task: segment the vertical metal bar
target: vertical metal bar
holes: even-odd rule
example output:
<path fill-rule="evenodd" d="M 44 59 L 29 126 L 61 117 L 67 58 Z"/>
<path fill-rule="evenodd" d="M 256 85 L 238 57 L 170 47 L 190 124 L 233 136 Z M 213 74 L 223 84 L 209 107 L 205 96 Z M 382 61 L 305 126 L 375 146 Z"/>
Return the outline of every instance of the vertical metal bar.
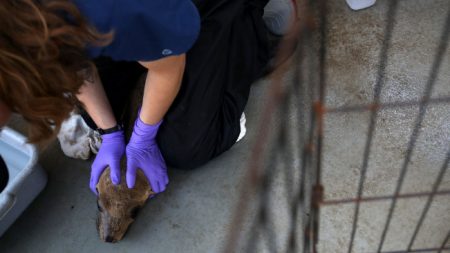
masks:
<path fill-rule="evenodd" d="M 283 163 L 284 167 L 283 169 L 285 182 L 286 198 L 288 203 L 292 202 L 293 190 L 294 190 L 293 185 L 293 179 L 291 170 L 295 169 L 293 166 L 289 166 L 289 161 L 293 161 L 292 156 L 290 155 L 292 148 L 290 148 L 290 143 L 287 139 L 287 131 L 288 127 L 287 126 L 290 119 L 289 115 L 290 109 L 291 95 L 285 95 L 280 107 L 281 117 L 280 130 L 278 138 L 278 144 L 279 148 L 278 150 L 283 156 Z M 292 87 L 287 87 L 286 93 L 289 94 Z"/>
<path fill-rule="evenodd" d="M 285 90 L 283 98 L 280 104 L 279 111 L 281 120 L 278 134 L 276 142 L 276 146 L 279 147 L 274 151 L 279 153 L 280 157 L 279 161 L 282 161 L 282 164 L 280 164 L 284 180 L 286 202 L 289 205 L 293 205 L 292 200 L 293 202 L 294 181 L 293 183 L 294 178 L 292 175 L 295 168 L 293 165 L 293 155 L 291 155 L 292 148 L 290 146 L 291 142 L 287 139 L 288 131 L 288 124 L 290 119 L 289 115 L 290 111 L 291 94 L 293 87 L 288 85 Z M 292 212 L 288 212 L 291 214 L 289 218 L 287 231 L 291 231 L 294 226 L 294 216 Z"/>
<path fill-rule="evenodd" d="M 424 116 L 426 111 L 429 99 L 442 62 L 443 57 L 447 48 L 450 30 L 450 7 L 448 10 L 447 17 L 443 32 L 440 41 L 439 46 L 437 50 L 424 93 L 420 106 L 419 113 L 416 119 L 412 133 L 410 139 L 402 168 L 397 183 L 395 191 L 393 200 L 390 206 L 389 211 L 382 235 L 380 243 L 378 248 L 378 252 L 380 252 L 384 243 L 385 239 L 392 217 L 394 211 L 396 206 L 397 198 L 401 189 L 408 167 L 416 141 L 418 137 Z"/>
<path fill-rule="evenodd" d="M 297 251 L 297 240 L 296 236 L 297 232 L 297 228 L 296 224 L 298 217 L 298 211 L 302 201 L 299 197 L 302 191 L 301 180 L 304 175 L 301 173 L 302 167 L 300 166 L 299 178 L 297 180 L 300 184 L 298 191 L 298 193 L 294 194 L 291 212 L 291 223 L 289 232 L 288 243 L 288 247 L 286 252 L 293 253 Z M 303 39 L 302 35 L 299 35 L 299 46 L 297 50 L 294 65 L 295 63 L 295 69 L 292 88 L 293 88 L 294 96 L 297 97 L 298 101 L 303 101 L 302 97 L 303 91 L 303 74 L 302 70 L 303 52 Z M 297 123 L 302 126 L 303 119 L 304 115 L 303 106 L 298 106 L 296 107 L 299 117 Z M 302 127 L 299 134 L 299 138 L 297 142 L 299 147 L 303 147 L 302 146 L 304 142 L 303 137 Z M 300 153 L 298 157 L 301 157 Z"/>
<path fill-rule="evenodd" d="M 260 224 L 257 216 L 257 219 L 254 223 L 251 229 L 250 230 L 249 236 L 250 236 L 247 242 L 246 248 L 245 252 L 252 253 L 250 252 L 255 252 L 258 233 Z"/>
<path fill-rule="evenodd" d="M 305 104 L 305 79 L 303 73 L 303 63 L 305 60 L 305 50 L 306 44 L 309 38 L 308 36 L 310 33 L 308 23 L 311 23 L 310 4 L 307 0 L 304 0 L 299 2 L 299 23 L 303 24 L 302 29 L 300 31 L 295 66 L 295 70 L 293 81 L 293 90 L 298 102 L 296 108 L 298 112 L 298 118 L 297 122 L 299 126 L 302 126 L 298 134 L 299 134 L 297 142 L 299 149 L 299 156 L 301 159 L 300 169 L 297 180 L 299 183 L 298 190 L 294 197 L 291 213 L 293 223 L 289 232 L 287 253 L 297 253 L 299 248 L 297 240 L 298 227 L 296 223 L 298 222 L 299 213 L 300 211 L 300 227 L 303 232 L 305 228 L 305 220 L 303 213 L 305 210 L 305 191 L 306 165 L 306 159 L 307 159 L 305 150 L 306 130 L 305 118 L 306 114 L 306 107 L 300 104 Z M 303 245 L 305 245 L 305 241 L 303 239 Z"/>
<path fill-rule="evenodd" d="M 303 253 L 311 253 L 312 251 L 311 247 L 313 239 L 312 241 L 313 234 L 312 236 L 311 221 L 311 219 L 308 219 L 307 224 L 305 229 L 304 238 L 305 238 L 303 248 Z"/>
<path fill-rule="evenodd" d="M 374 88 L 373 109 L 371 110 L 370 121 L 368 128 L 366 143 L 363 156 L 363 161 L 359 181 L 357 194 L 357 198 L 361 198 L 364 190 L 364 186 L 369 160 L 373 137 L 375 132 L 376 124 L 378 113 L 378 106 L 380 102 L 381 91 L 385 81 L 388 53 L 392 37 L 392 33 L 398 4 L 397 0 L 389 1 L 389 8 L 387 14 L 387 23 L 385 29 L 385 36 L 380 53 L 380 59 L 377 76 L 377 80 Z M 356 202 L 354 211 L 351 234 L 348 249 L 348 253 L 352 253 L 354 240 L 357 228 L 360 208 L 360 202 Z"/>
<path fill-rule="evenodd" d="M 307 159 L 305 159 L 305 175 L 309 175 L 310 179 L 309 185 L 304 184 L 304 190 L 309 189 L 311 195 L 312 193 L 311 185 L 313 184 L 313 159 L 314 145 L 313 143 L 315 134 L 314 132 L 316 124 L 315 118 L 315 114 L 311 106 L 309 118 L 310 122 L 308 142 L 305 147 L 305 155 Z M 305 243 L 304 247 L 305 251 L 303 252 L 312 252 L 311 248 L 313 244 L 314 236 L 312 222 L 313 216 L 313 212 L 311 204 L 311 198 L 308 204 L 305 199 L 304 205 L 309 204 L 309 212 L 310 214 L 307 221 L 305 223 L 305 230 L 304 239 Z M 310 82 L 310 88 L 314 87 L 313 86 L 313 82 Z M 311 76 L 312 80 L 312 74 Z"/>
<path fill-rule="evenodd" d="M 318 158 L 316 162 L 317 162 L 317 173 L 316 184 L 319 185 L 321 184 L 321 172 L 322 154 L 323 132 L 323 107 L 325 102 L 326 80 L 326 59 L 327 49 L 326 51 L 327 43 L 327 0 L 320 0 L 320 37 L 319 62 L 319 95 L 317 107 L 316 106 L 318 117 L 317 116 L 318 124 L 318 129 L 317 150 L 317 154 Z"/>
<path fill-rule="evenodd" d="M 312 193 L 311 185 L 313 184 L 313 175 L 313 164 L 314 142 L 315 133 L 316 125 L 316 116 L 313 109 L 313 105 L 312 101 L 316 95 L 315 84 L 315 76 L 316 72 L 315 65 L 314 48 L 310 38 L 307 41 L 309 50 L 307 50 L 308 54 L 309 61 L 308 76 L 308 88 L 306 91 L 310 98 L 309 119 L 310 124 L 309 126 L 307 143 L 304 148 L 304 154 L 306 159 L 304 159 L 305 167 L 304 174 L 309 176 L 311 180 L 310 179 L 309 185 L 304 184 L 304 188 L 305 194 L 307 189 Z M 309 253 L 313 252 L 314 239 L 313 222 L 313 212 L 310 199 L 308 203 L 306 198 L 304 198 L 304 206 L 308 205 L 309 209 L 309 215 L 304 225 L 304 238 L 303 253 Z M 314 0 L 309 0 L 309 6 L 311 6 L 311 12 L 315 11 L 314 10 Z M 312 38 L 312 31 L 311 36 L 307 36 Z"/>
<path fill-rule="evenodd" d="M 300 185 L 299 199 L 303 208 L 300 210 L 305 211 L 306 202 L 305 195 L 306 187 L 305 183 L 306 175 L 306 169 L 308 165 L 309 158 L 310 152 L 306 146 L 303 148 L 302 159 L 302 168 L 301 170 L 302 176 L 301 180 Z M 301 227 L 305 232 L 306 230 L 308 221 L 305 222 L 304 218 L 302 217 Z M 304 236 L 303 243 L 304 245 L 303 249 L 305 253 L 306 253 L 305 248 L 307 241 L 306 243 L 306 239 Z"/>
<path fill-rule="evenodd" d="M 246 183 L 240 193 L 227 237 L 225 245 L 222 252 L 230 253 L 235 251 L 237 241 L 241 232 L 240 228 L 248 208 L 249 199 L 256 193 L 255 191 L 259 184 L 261 179 L 262 156 L 261 154 L 265 153 L 267 137 L 271 131 L 268 126 L 271 121 L 272 123 L 272 116 L 280 101 L 280 93 L 283 88 L 281 76 L 286 72 L 287 64 L 281 64 L 271 75 L 271 85 L 269 88 L 269 94 L 267 103 L 264 106 L 260 122 L 264 122 L 259 125 L 258 134 L 254 143 L 252 152 L 244 178 Z M 284 36 L 280 43 L 279 50 L 276 57 L 276 62 L 279 63 L 289 54 L 289 50 L 297 40 L 296 36 Z M 298 26 L 294 26 L 291 30 L 297 32 Z"/>
<path fill-rule="evenodd" d="M 312 196 L 312 209 L 311 216 L 312 220 L 313 242 L 313 252 L 316 253 L 319 239 L 319 232 L 320 215 L 319 211 L 320 205 L 323 195 L 323 188 L 321 184 L 322 156 L 323 154 L 322 149 L 324 136 L 323 135 L 323 128 L 324 108 L 326 84 L 326 58 L 327 52 L 326 48 L 327 44 L 327 1 L 324 0 L 319 1 L 320 25 L 320 31 L 319 66 L 319 96 L 318 100 L 315 104 L 314 108 L 317 120 L 317 143 L 316 174 L 316 178 Z"/>
<path fill-rule="evenodd" d="M 446 237 L 441 245 L 441 246 L 438 252 L 436 253 L 442 253 L 442 249 L 443 251 L 446 245 L 450 239 L 450 231 L 449 231 Z"/>
<path fill-rule="evenodd" d="M 267 238 L 267 242 L 271 252 L 276 252 L 276 243 L 273 242 L 274 236 L 268 233 L 273 231 L 268 225 L 268 209 L 270 178 L 272 178 L 273 174 L 276 170 L 276 165 L 278 162 L 276 149 L 278 148 L 274 145 L 270 151 L 271 156 L 268 163 L 269 165 L 265 168 L 263 177 L 257 191 L 261 192 L 260 193 L 260 199 L 257 216 L 250 232 L 250 238 L 247 247 L 246 252 L 255 252 L 257 244 L 258 235 L 264 230 Z"/>
<path fill-rule="evenodd" d="M 410 241 L 408 246 L 407 251 L 410 251 L 415 241 L 417 235 L 427 214 L 432 202 L 435 195 L 438 190 L 446 171 L 447 170 L 450 158 L 450 148 L 449 150 L 445 160 L 442 166 L 434 184 L 432 189 L 432 193 L 428 198 L 425 206 L 423 210 L 418 223 L 417 224 L 412 237 Z"/>
<path fill-rule="evenodd" d="M 304 148 L 304 153 L 305 157 L 304 162 L 305 163 L 304 170 L 305 176 L 308 172 L 312 177 L 312 161 L 313 143 L 315 124 L 315 114 L 311 108 L 310 117 L 310 122 L 309 138 L 308 142 Z M 310 214 L 307 221 L 305 222 L 304 247 L 304 253 L 311 252 L 309 249 L 314 242 L 314 237 L 312 229 L 312 222 L 313 216 L 312 218 L 313 213 L 312 206 L 309 206 L 310 210 Z M 306 191 L 306 184 L 304 181 L 304 191 Z M 310 168 L 311 171 L 306 170 Z M 306 207 L 306 200 L 304 204 Z M 314 182 L 310 182 L 311 185 Z M 311 191 L 312 194 L 312 188 Z"/>
<path fill-rule="evenodd" d="M 283 143 L 278 142 L 271 147 L 270 154 L 269 161 L 267 162 L 268 166 L 265 168 L 263 177 L 261 182 L 260 189 L 261 192 L 260 197 L 259 217 L 258 221 L 260 224 L 260 228 L 264 229 L 266 238 L 267 245 L 269 249 L 269 252 L 276 252 L 278 248 L 276 238 L 274 231 L 269 225 L 269 203 L 270 199 L 269 195 L 269 191 L 271 180 L 275 176 L 275 172 L 278 172 L 277 167 L 279 163 L 280 150 L 279 145 Z M 278 134 L 278 138 L 283 134 L 281 130 Z"/>
<path fill-rule="evenodd" d="M 308 142 L 304 148 L 304 174 L 305 176 L 309 173 L 312 178 L 312 166 L 313 144 L 315 124 L 315 116 L 314 112 L 311 107 L 310 112 L 310 125 Z M 311 247 L 314 243 L 314 234 L 312 229 L 313 216 L 313 212 L 311 204 L 310 207 L 310 214 L 307 220 L 304 225 L 305 229 L 304 238 L 304 253 L 311 253 Z M 307 188 L 305 180 L 303 181 L 304 189 L 304 195 Z M 313 87 L 313 83 L 311 82 L 309 87 Z M 310 184 L 314 184 L 311 180 Z M 311 194 L 313 189 L 310 189 Z M 306 207 L 306 200 L 304 204 Z M 312 200 L 309 201 L 312 202 Z M 308 170 L 309 167 L 309 172 Z"/>

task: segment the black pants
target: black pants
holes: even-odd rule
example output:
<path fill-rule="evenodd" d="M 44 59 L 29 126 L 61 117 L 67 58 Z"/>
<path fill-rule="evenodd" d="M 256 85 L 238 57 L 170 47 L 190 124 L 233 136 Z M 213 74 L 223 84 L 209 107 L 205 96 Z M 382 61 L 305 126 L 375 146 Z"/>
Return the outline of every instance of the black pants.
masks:
<path fill-rule="evenodd" d="M 171 167 L 186 169 L 191 169 L 201 165 L 227 150 L 235 143 L 240 131 L 240 119 L 248 99 L 251 85 L 256 79 L 260 78 L 269 59 L 269 45 L 267 32 L 262 19 L 263 8 L 268 0 L 194 0 L 201 16 L 201 31 L 198 39 L 193 47 L 187 54 L 185 71 L 180 91 L 165 117 L 158 134 L 157 138 L 160 149 L 167 163 Z M 129 94 L 139 76 L 147 71 L 136 63 L 124 62 L 113 62 L 107 59 L 97 59 L 96 63 L 102 81 L 117 118 L 123 105 L 125 96 Z M 86 117 L 89 125 L 95 127 L 92 121 Z"/>

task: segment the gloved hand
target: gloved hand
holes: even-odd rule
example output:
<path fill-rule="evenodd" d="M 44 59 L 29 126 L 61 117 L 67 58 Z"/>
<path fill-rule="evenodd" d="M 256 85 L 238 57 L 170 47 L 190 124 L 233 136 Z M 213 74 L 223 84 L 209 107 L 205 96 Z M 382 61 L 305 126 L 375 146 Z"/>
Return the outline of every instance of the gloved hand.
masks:
<path fill-rule="evenodd" d="M 101 175 L 108 165 L 109 165 L 111 173 L 110 173 L 112 184 L 118 185 L 120 182 L 120 163 L 121 159 L 125 152 L 125 145 L 124 132 L 122 131 L 102 135 L 102 143 L 97 155 L 92 165 L 91 170 L 90 189 L 97 195 L 98 195 L 96 187 Z"/>
<path fill-rule="evenodd" d="M 147 178 L 151 186 L 153 192 L 159 193 L 165 190 L 168 183 L 167 167 L 155 139 L 159 128 L 162 122 L 162 120 L 158 123 L 154 125 L 149 125 L 143 122 L 138 115 L 136 120 L 131 138 L 126 148 L 127 166 L 126 180 L 128 188 L 134 188 L 137 169 L 141 169 Z"/>

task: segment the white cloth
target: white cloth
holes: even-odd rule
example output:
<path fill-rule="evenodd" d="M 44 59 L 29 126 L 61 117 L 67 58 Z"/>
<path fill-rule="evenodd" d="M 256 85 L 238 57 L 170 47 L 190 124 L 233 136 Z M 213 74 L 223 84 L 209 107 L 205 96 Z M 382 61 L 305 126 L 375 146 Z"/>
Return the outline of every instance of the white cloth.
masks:
<path fill-rule="evenodd" d="M 98 133 L 87 126 L 87 125 L 79 114 L 72 113 L 70 117 L 65 121 L 63 122 L 60 130 L 57 136 L 62 150 L 66 156 L 73 158 L 86 160 L 90 157 L 92 153 L 96 154 L 100 148 L 101 142 L 101 137 Z"/>

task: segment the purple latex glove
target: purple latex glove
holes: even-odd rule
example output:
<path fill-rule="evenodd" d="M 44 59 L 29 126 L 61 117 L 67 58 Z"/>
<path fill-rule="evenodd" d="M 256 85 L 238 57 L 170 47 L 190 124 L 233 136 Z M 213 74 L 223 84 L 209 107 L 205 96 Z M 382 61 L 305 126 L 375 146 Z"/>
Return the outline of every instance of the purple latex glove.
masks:
<path fill-rule="evenodd" d="M 98 153 L 93 163 L 91 168 L 91 172 L 90 187 L 93 192 L 98 195 L 96 187 L 101 175 L 108 165 L 110 167 L 110 171 L 111 181 L 117 186 L 120 182 L 120 163 L 123 156 L 125 152 L 125 145 L 124 132 L 122 131 L 102 135 L 102 143 Z"/>
<path fill-rule="evenodd" d="M 167 167 L 156 141 L 156 136 L 162 121 L 154 125 L 149 125 L 143 122 L 138 115 L 138 117 L 135 122 L 133 133 L 126 148 L 127 166 L 126 180 L 128 188 L 134 188 L 137 169 L 142 169 L 150 184 L 152 189 L 155 193 L 159 193 L 165 190 L 168 183 Z"/>

